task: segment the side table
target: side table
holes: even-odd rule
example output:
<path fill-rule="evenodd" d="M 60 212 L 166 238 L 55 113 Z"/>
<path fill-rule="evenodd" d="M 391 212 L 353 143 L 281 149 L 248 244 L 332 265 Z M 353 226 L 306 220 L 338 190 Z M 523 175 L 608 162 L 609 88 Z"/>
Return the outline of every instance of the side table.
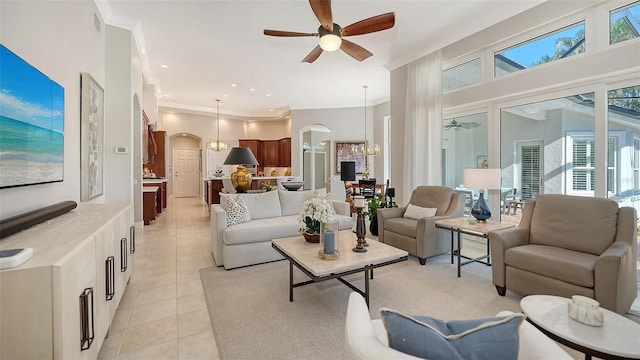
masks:
<path fill-rule="evenodd" d="M 600 308 L 604 314 L 604 324 L 600 327 L 595 327 L 583 324 L 574 320 L 568 316 L 568 303 L 571 299 L 550 295 L 533 295 L 522 298 L 520 304 L 523 313 L 527 315 L 527 320 L 550 338 L 585 354 L 585 359 L 589 359 L 593 356 L 603 359 L 640 359 L 640 325 L 618 314 L 603 308 Z"/>
<path fill-rule="evenodd" d="M 478 262 L 490 266 L 490 249 L 488 236 L 488 232 L 514 227 L 515 223 L 506 223 L 493 221 L 481 222 L 476 221 L 471 223 L 473 219 L 469 217 L 461 217 L 450 219 L 440 220 L 435 223 L 436 227 L 451 231 L 451 263 L 454 264 L 454 255 L 457 255 L 458 264 L 457 265 L 457 276 L 461 277 L 461 266 L 474 262 Z M 461 254 L 461 234 L 465 234 L 487 239 L 486 255 L 474 258 L 468 257 Z M 454 234 L 457 234 L 457 251 L 454 247 Z M 462 263 L 461 258 L 469 260 Z M 485 261 L 481 260 L 488 259 Z"/>

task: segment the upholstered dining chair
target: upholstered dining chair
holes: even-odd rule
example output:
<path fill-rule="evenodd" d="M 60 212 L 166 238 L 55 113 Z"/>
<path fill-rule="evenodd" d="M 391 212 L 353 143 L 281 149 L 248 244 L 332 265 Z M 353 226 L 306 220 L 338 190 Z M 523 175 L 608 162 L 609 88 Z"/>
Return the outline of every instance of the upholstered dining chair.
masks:
<path fill-rule="evenodd" d="M 449 218 L 462 217 L 464 212 L 465 200 L 464 195 L 448 187 L 440 186 L 419 186 L 413 190 L 408 206 L 393 208 L 379 208 L 377 212 L 378 226 L 378 237 L 380 242 L 405 250 L 411 255 L 418 257 L 421 266 L 426 263 L 426 258 L 444 253 L 450 250 L 450 237 L 443 231 L 435 226 L 436 221 Z"/>
<path fill-rule="evenodd" d="M 504 296 L 507 289 L 521 295 L 544 294 L 568 297 L 580 295 L 596 299 L 603 308 L 623 314 L 629 309 L 637 295 L 637 255 L 636 210 L 631 207 L 620 207 L 616 201 L 610 199 L 554 194 L 542 194 L 535 199 L 527 199 L 523 207 L 521 220 L 518 227 L 489 232 L 493 281 L 499 295 Z"/>

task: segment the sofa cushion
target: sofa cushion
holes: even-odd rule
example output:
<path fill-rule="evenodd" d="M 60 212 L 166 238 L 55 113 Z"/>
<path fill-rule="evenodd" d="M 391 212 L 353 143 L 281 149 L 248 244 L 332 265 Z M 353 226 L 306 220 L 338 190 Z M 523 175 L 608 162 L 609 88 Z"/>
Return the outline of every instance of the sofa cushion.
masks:
<path fill-rule="evenodd" d="M 418 205 L 408 204 L 405 212 L 403 217 L 410 219 L 414 219 L 416 220 L 422 218 L 435 216 L 437 209 L 435 208 L 429 208 L 417 206 Z"/>
<path fill-rule="evenodd" d="M 454 192 L 452 188 L 440 186 L 418 186 L 413 192 L 409 202 L 411 204 L 423 207 L 432 208 L 437 208 L 436 215 L 440 216 L 445 214 L 451 204 L 451 202 Z"/>
<path fill-rule="evenodd" d="M 531 244 L 509 248 L 505 252 L 505 264 L 509 266 L 566 282 L 572 284 L 584 287 L 594 288 L 594 269 L 598 257 L 587 253 L 578 252 L 556 247 Z"/>
<path fill-rule="evenodd" d="M 302 206 L 305 201 L 311 199 L 314 193 L 314 190 L 298 191 L 287 191 L 279 190 L 278 193 L 279 198 L 281 207 L 282 216 L 295 215 L 299 214 Z"/>
<path fill-rule="evenodd" d="M 231 198 L 227 203 L 227 212 L 226 216 L 227 222 L 227 226 L 249 222 L 251 219 L 246 205 L 241 197 Z"/>
<path fill-rule="evenodd" d="M 408 237 L 415 238 L 417 237 L 417 220 L 401 217 L 403 218 L 392 218 L 384 220 L 384 225 L 385 231 L 389 231 L 391 232 L 400 234 Z"/>
<path fill-rule="evenodd" d="M 535 244 L 553 246 L 575 251 L 599 255 L 603 253 L 614 241 L 617 223 L 618 205 L 615 201 L 609 199 L 551 194 L 543 194 L 536 198 L 534 211 L 531 219 L 530 234 L 530 243 Z"/>
<path fill-rule="evenodd" d="M 296 236 L 300 235 L 298 232 L 299 225 L 297 215 L 291 215 L 272 218 L 253 220 L 247 223 L 239 224 L 224 230 L 223 235 L 224 244 L 229 245 L 235 245 L 271 241 L 272 239 Z"/>
<path fill-rule="evenodd" d="M 228 206 L 227 204 L 230 199 L 236 197 L 242 197 L 248 209 L 251 219 L 259 219 L 277 217 L 282 216 L 279 197 L 277 191 L 267 191 L 267 192 L 252 194 L 221 194 L 220 199 L 220 204 L 223 209 L 227 210 Z"/>
<path fill-rule="evenodd" d="M 517 359 L 519 347 L 519 334 L 518 330 L 525 316 L 524 314 L 513 314 L 503 317 L 468 320 L 453 320 L 447 322 L 426 316 L 409 316 L 393 310 L 381 308 L 381 317 L 387 331 L 389 347 L 414 356 L 429 359 Z"/>

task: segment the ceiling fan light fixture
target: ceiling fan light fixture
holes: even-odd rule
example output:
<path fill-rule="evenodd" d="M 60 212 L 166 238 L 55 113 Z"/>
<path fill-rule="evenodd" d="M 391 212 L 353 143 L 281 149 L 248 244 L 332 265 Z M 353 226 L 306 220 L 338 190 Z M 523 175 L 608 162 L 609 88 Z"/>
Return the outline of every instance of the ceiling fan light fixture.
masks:
<path fill-rule="evenodd" d="M 320 37 L 319 42 L 319 46 L 325 51 L 335 51 L 341 48 L 342 41 L 340 31 L 340 26 L 334 23 L 333 31 L 329 31 L 325 29 L 321 25 L 318 31 Z"/>

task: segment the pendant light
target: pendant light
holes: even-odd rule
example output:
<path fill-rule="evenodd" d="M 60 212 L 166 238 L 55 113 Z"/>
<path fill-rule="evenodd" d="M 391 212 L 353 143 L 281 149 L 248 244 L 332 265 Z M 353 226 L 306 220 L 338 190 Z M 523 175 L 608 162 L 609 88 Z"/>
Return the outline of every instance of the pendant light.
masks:
<path fill-rule="evenodd" d="M 374 144 L 373 151 L 369 150 L 367 139 L 367 107 L 366 109 L 367 103 L 367 90 L 368 86 L 364 85 L 364 118 L 364 145 L 353 145 L 352 150 L 355 155 L 368 156 L 376 156 L 380 154 L 380 147 L 378 144 Z"/>
<path fill-rule="evenodd" d="M 216 99 L 217 103 L 217 135 L 216 142 L 211 142 L 210 144 L 210 148 L 215 151 L 229 150 L 229 146 L 227 143 L 221 142 L 220 141 L 219 135 L 220 115 L 220 99 Z"/>

